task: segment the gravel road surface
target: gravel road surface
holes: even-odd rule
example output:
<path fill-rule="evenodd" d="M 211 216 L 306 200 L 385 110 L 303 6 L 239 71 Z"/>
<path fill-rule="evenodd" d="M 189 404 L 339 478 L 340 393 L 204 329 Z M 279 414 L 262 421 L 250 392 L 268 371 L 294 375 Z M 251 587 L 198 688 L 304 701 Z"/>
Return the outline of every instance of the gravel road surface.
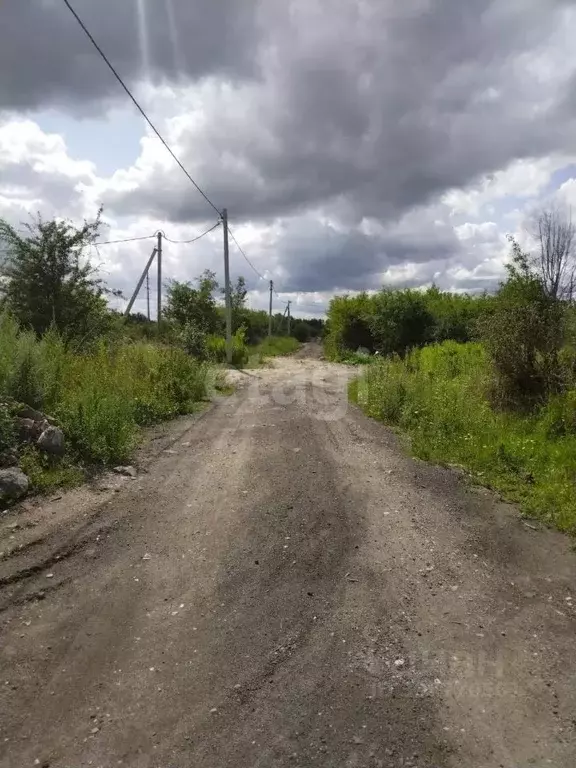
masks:
<path fill-rule="evenodd" d="M 461 474 L 411 460 L 388 429 L 367 419 L 345 400 L 349 369 L 324 362 L 313 344 L 297 355 L 260 370 L 237 374 L 240 389 L 200 415 L 159 430 L 138 459 L 138 476 L 105 478 L 97 486 L 34 502 L 0 517 L 0 765 L 4 768 L 113 768 L 276 768 L 287 766 L 334 768 L 574 768 L 576 764 L 576 557 L 569 539 L 526 520 L 487 491 L 473 488 Z"/>

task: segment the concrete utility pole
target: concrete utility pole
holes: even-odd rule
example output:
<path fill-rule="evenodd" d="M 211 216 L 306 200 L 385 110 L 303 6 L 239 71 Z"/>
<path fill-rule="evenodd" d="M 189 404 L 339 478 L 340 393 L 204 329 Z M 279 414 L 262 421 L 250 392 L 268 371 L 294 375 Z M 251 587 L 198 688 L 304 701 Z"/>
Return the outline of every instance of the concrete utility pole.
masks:
<path fill-rule="evenodd" d="M 162 233 L 158 231 L 157 258 L 157 316 L 158 328 L 160 327 L 162 308 Z"/>
<path fill-rule="evenodd" d="M 148 274 L 150 268 L 155 257 L 157 253 L 157 249 L 155 248 L 152 253 L 138 282 L 138 283 L 134 292 L 125 311 L 124 316 L 127 317 L 130 313 L 144 281 Z"/>
<path fill-rule="evenodd" d="M 270 280 L 270 286 L 269 309 L 269 321 L 268 336 L 271 337 L 272 335 L 272 320 L 273 298 L 273 282 L 274 281 Z"/>
<path fill-rule="evenodd" d="M 149 269 L 146 273 L 146 283 L 147 305 L 147 318 L 150 323 L 150 288 L 149 273 Z"/>
<path fill-rule="evenodd" d="M 290 306 L 292 302 L 288 300 L 287 307 L 287 318 L 288 336 L 290 336 L 291 328 L 291 321 Z"/>
<path fill-rule="evenodd" d="M 232 313 L 231 294 L 229 264 L 229 250 L 228 227 L 228 216 L 227 209 L 223 209 L 222 214 L 222 219 L 224 235 L 224 267 L 225 289 L 226 323 L 226 355 L 228 364 L 232 364 Z"/>

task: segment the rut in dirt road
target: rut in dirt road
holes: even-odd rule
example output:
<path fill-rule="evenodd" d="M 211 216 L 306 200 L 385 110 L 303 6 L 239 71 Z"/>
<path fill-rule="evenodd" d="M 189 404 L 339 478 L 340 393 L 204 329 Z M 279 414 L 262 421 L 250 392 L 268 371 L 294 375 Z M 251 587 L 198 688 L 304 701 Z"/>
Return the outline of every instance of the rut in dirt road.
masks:
<path fill-rule="evenodd" d="M 238 393 L 217 403 L 201 417 L 180 422 L 143 455 L 138 479 L 116 479 L 120 487 L 77 491 L 19 513 L 20 528 L 1 523 L 0 608 L 2 612 L 0 765 L 12 768 L 39 765 L 61 768 L 128 766 L 132 768 L 274 768 L 282 766 L 366 768 L 514 768 L 576 765 L 576 633 L 575 557 L 565 536 L 526 527 L 514 509 L 469 486 L 452 472 L 410 460 L 387 429 L 367 419 L 345 399 L 350 369 L 318 360 L 317 346 L 309 345 L 300 356 L 279 360 L 270 368 L 238 374 Z"/>

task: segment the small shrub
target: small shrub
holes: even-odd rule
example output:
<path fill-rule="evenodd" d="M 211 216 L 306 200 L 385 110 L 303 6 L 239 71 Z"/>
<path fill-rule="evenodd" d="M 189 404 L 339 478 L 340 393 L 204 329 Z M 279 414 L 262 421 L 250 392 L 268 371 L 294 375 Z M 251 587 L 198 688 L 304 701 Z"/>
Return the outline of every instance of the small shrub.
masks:
<path fill-rule="evenodd" d="M 70 488 L 81 484 L 85 478 L 83 470 L 68 459 L 53 463 L 46 455 L 32 447 L 27 447 L 20 456 L 19 464 L 25 474 L 29 477 L 33 490 L 43 494 L 62 487 Z"/>
<path fill-rule="evenodd" d="M 548 295 L 541 279 L 531 271 L 528 258 L 512 238 L 513 259 L 508 268 L 508 279 L 501 286 L 490 313 L 479 324 L 481 335 L 492 360 L 494 372 L 492 391 L 492 401 L 497 407 L 508 410 L 530 411 L 542 405 L 548 397 L 561 391 L 564 383 L 560 352 L 564 337 L 564 308 L 560 302 Z"/>
<path fill-rule="evenodd" d="M 512 501 L 518 501 L 527 513 L 535 515 L 565 531 L 576 532 L 576 389 L 554 396 L 544 407 L 528 415 L 502 412 L 492 409 L 489 397 L 492 378 L 491 359 L 483 345 L 477 343 L 461 344 L 446 342 L 414 351 L 404 359 L 383 360 L 365 368 L 361 378 L 350 390 L 351 395 L 367 414 L 399 428 L 410 437 L 412 452 L 421 459 L 463 466 L 484 483 L 497 489 Z"/>
<path fill-rule="evenodd" d="M 238 368 L 242 368 L 249 361 L 249 349 L 246 343 L 245 336 L 245 330 L 242 328 L 236 331 L 232 337 L 232 365 Z M 224 337 L 213 335 L 207 337 L 208 360 L 217 363 L 226 363 L 227 358 L 226 351 L 226 341 Z"/>
<path fill-rule="evenodd" d="M 226 340 L 224 337 L 211 334 L 206 337 L 206 346 L 209 359 L 216 363 L 222 363 L 226 362 Z"/>
<path fill-rule="evenodd" d="M 542 431 L 546 438 L 553 439 L 570 435 L 576 435 L 576 390 L 571 390 L 563 394 L 552 397 L 548 403 L 543 407 L 540 416 L 540 424 Z"/>
<path fill-rule="evenodd" d="M 121 394 L 115 394 L 92 387 L 78 393 L 59 409 L 58 414 L 65 432 L 74 447 L 81 457 L 88 461 L 103 464 L 120 463 L 128 460 L 136 445 L 137 435 L 133 404 Z"/>
<path fill-rule="evenodd" d="M 1 404 L 0 405 L 0 454 L 11 450 L 15 445 L 15 430 L 13 417 L 8 408 Z"/>
<path fill-rule="evenodd" d="M 16 401 L 22 402 L 35 408 L 41 408 L 43 404 L 43 390 L 41 385 L 40 368 L 40 358 L 38 346 L 33 334 L 27 333 L 19 336 L 17 349 L 13 361 L 13 366 L 8 379 L 5 392 Z"/>
<path fill-rule="evenodd" d="M 180 340 L 183 347 L 188 354 L 200 360 L 206 360 L 208 355 L 207 344 L 207 337 L 205 331 L 194 322 L 190 321 L 182 329 L 180 333 Z"/>
<path fill-rule="evenodd" d="M 262 343 L 255 347 L 254 354 L 259 362 L 264 362 L 266 358 L 293 354 L 299 349 L 300 344 L 295 338 L 287 336 L 272 336 L 266 338 Z"/>

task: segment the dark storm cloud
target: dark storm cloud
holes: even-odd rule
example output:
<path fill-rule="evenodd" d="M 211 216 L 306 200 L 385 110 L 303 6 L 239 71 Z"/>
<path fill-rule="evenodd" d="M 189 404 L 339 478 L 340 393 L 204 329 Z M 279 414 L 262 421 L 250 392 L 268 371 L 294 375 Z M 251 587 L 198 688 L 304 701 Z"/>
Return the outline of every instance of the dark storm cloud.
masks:
<path fill-rule="evenodd" d="M 420 230 L 412 232 L 397 226 L 379 233 L 368 233 L 358 230 L 341 231 L 311 218 L 297 219 L 287 225 L 273 247 L 277 261 L 283 267 L 282 290 L 287 292 L 360 290 L 379 289 L 383 282 L 382 274 L 389 268 L 406 262 L 420 264 L 450 259 L 457 255 L 462 256 L 462 248 L 452 229 L 445 227 L 435 227 L 429 222 L 422 220 Z"/>
<path fill-rule="evenodd" d="M 460 188 L 519 159 L 576 151 L 576 105 L 569 88 L 576 71 L 576 56 L 561 36 L 576 25 L 571 2 L 539 0 L 233 0 L 73 0 L 77 8 L 122 74 L 132 83 L 142 78 L 144 55 L 140 44 L 137 8 L 147 7 L 149 63 L 153 81 L 175 80 L 175 72 L 203 89 L 189 97 L 182 91 L 171 104 L 169 97 L 155 116 L 160 122 L 170 108 L 178 123 L 162 125 L 189 170 L 219 207 L 228 206 L 234 222 L 250 220 L 267 224 L 293 216 L 294 225 L 283 229 L 271 257 L 285 277 L 283 291 L 376 288 L 386 267 L 408 262 L 421 265 L 422 281 L 433 262 L 469 258 L 450 228 L 413 217 L 405 227 L 399 225 L 410 211 L 426 205 L 451 188 Z M 0 7 L 0 108 L 17 110 L 66 105 L 72 110 L 104 110 L 109 100 L 125 98 L 61 2 L 46 0 L 5 0 Z M 157 162 L 157 145 L 148 144 L 137 166 L 120 179 L 111 178 L 101 194 L 109 214 L 190 223 L 206 218 L 206 205 L 177 168 Z M 310 223 L 309 211 L 319 212 L 335 226 Z M 361 221 L 378 222 L 381 228 L 358 229 Z"/>
<path fill-rule="evenodd" d="M 213 73 L 233 78 L 250 74 L 254 48 L 250 43 L 254 36 L 253 0 L 97 0 L 72 0 L 72 4 L 121 75 L 131 84 L 143 78 L 148 58 L 149 74 L 153 80 L 183 77 L 194 79 Z M 63 106 L 75 111 L 102 111 L 103 101 L 126 99 L 125 95 L 61 0 L 4 0 L 0 5 L 0 110 L 21 110 L 45 107 Z M 139 8 L 145 12 L 147 57 L 141 41 Z"/>
<path fill-rule="evenodd" d="M 560 77 L 539 76 L 550 69 L 550 62 L 538 59 L 556 46 L 555 37 L 563 23 L 564 4 L 541 0 L 477 0 L 472 4 L 456 0 L 408 0 L 402 4 L 377 0 L 339 4 L 294 0 L 294 3 L 262 2 L 259 17 L 259 60 L 262 78 L 216 94 L 202 102 L 202 119 L 181 123 L 174 139 L 189 168 L 219 206 L 227 205 L 238 218 L 263 219 L 344 200 L 361 216 L 388 219 L 453 187 L 463 187 L 480 175 L 500 169 L 516 158 L 539 157 L 554 151 L 570 151 L 576 147 L 574 112 L 566 112 L 566 90 Z M 189 191 L 185 177 L 157 169 L 129 192 L 108 191 L 106 203 L 125 214 L 145 212 L 182 221 L 193 219 L 202 213 L 204 202 Z"/>

